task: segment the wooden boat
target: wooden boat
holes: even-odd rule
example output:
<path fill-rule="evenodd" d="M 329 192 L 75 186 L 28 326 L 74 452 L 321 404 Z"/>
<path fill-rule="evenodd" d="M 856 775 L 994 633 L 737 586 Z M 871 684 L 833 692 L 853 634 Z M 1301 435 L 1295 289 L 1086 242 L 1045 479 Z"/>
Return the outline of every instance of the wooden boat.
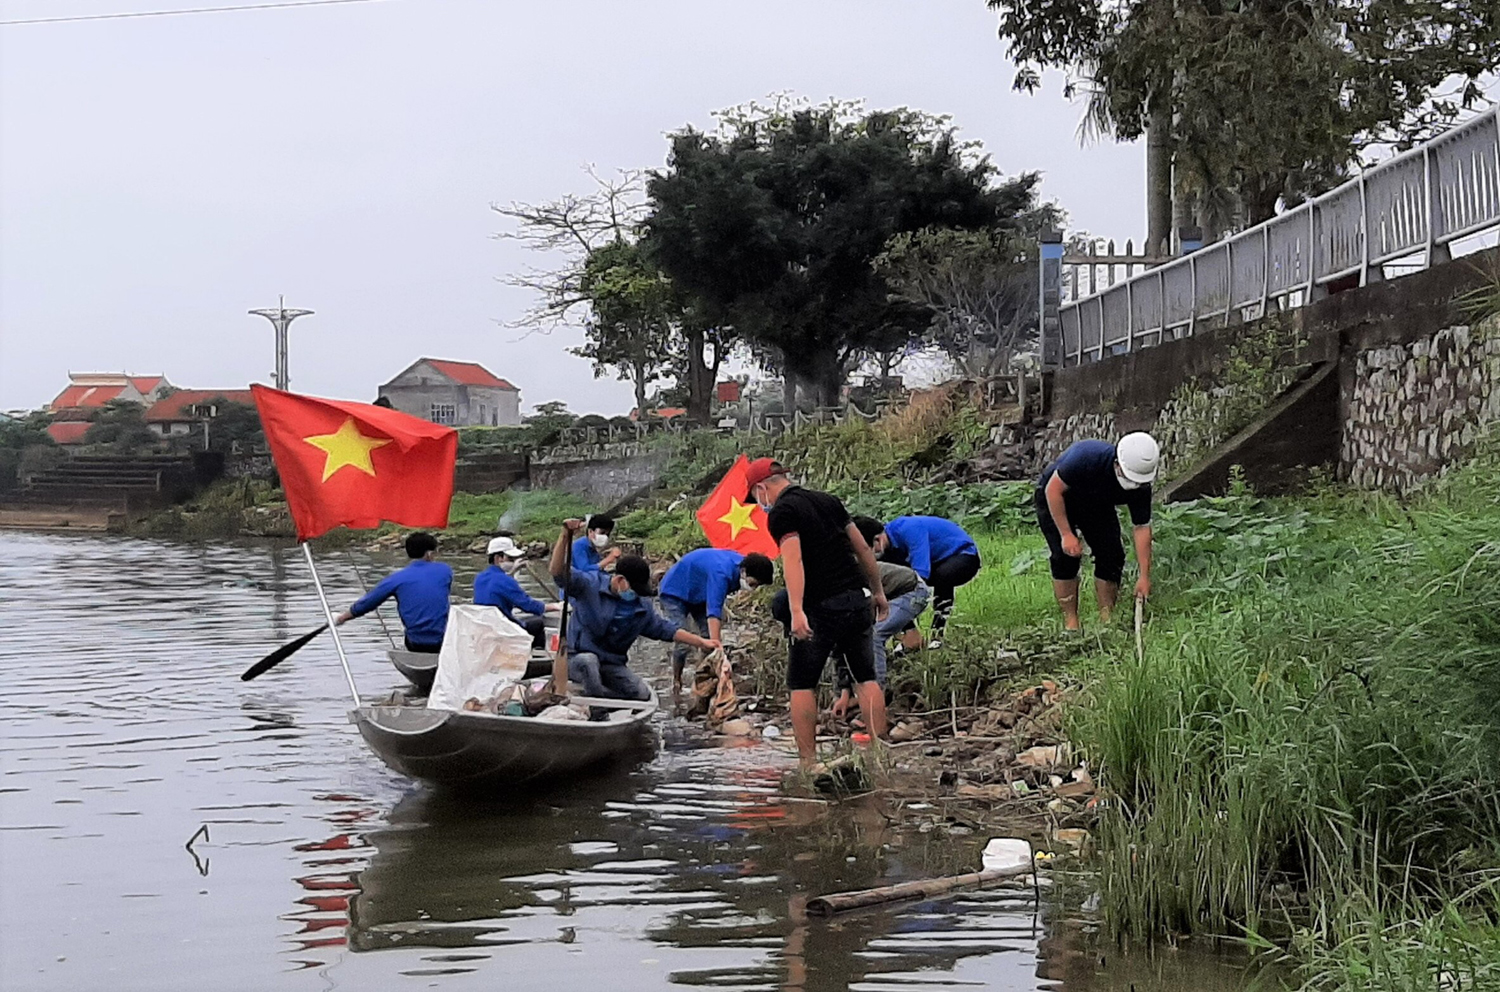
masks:
<path fill-rule="evenodd" d="M 434 682 L 439 658 L 438 654 L 414 652 L 400 649 L 389 649 L 387 654 L 394 667 L 414 686 L 423 694 L 430 693 Z M 524 678 L 536 678 L 551 674 L 552 656 L 543 651 L 533 649 Z"/>
<path fill-rule="evenodd" d="M 654 689 L 649 700 L 635 701 L 573 697 L 573 702 L 626 713 L 604 721 L 554 721 L 525 717 L 430 709 L 420 705 L 364 705 L 350 714 L 366 742 L 391 769 L 415 779 L 451 787 L 511 786 L 547 776 L 564 776 L 635 753 L 648 737 L 650 720 L 659 706 Z"/>

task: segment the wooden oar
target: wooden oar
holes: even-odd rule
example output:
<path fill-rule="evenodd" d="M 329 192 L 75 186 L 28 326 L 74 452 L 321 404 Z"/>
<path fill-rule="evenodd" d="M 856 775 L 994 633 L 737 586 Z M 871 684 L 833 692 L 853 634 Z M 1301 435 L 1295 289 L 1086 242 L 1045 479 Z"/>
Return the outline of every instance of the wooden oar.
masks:
<path fill-rule="evenodd" d="M 567 644 L 567 627 L 569 615 L 569 598 L 562 597 L 562 605 L 560 617 L 557 652 L 554 657 L 551 690 L 557 695 L 566 697 L 569 689 Z M 565 543 L 565 570 L 561 579 L 557 580 L 559 594 L 564 591 L 571 577 L 572 551 L 572 538 L 571 533 Z"/>
<path fill-rule="evenodd" d="M 319 634 L 329 628 L 326 623 L 312 631 L 280 647 L 253 665 L 241 675 L 241 681 L 250 681 L 272 668 L 299 650 Z"/>
<path fill-rule="evenodd" d="M 531 561 L 523 559 L 523 565 L 531 576 L 536 580 L 541 587 L 544 593 L 556 599 L 562 599 L 560 592 L 554 584 L 548 582 L 543 576 L 543 574 L 536 569 Z"/>
<path fill-rule="evenodd" d="M 351 553 L 346 549 L 345 555 L 358 579 L 365 595 L 369 594 L 369 587 Z M 374 610 L 381 627 L 387 637 L 390 646 L 393 650 L 397 649 L 397 645 L 392 634 L 387 626 L 378 604 Z"/>

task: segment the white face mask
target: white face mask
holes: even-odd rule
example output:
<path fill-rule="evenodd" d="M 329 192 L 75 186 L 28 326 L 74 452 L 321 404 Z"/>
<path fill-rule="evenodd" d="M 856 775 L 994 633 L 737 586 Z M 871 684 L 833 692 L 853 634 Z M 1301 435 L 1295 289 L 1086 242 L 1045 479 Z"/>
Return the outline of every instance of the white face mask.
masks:
<path fill-rule="evenodd" d="M 1138 489 L 1142 484 L 1126 478 L 1122 471 L 1117 468 L 1116 471 L 1117 481 L 1121 488 L 1127 491 Z"/>
<path fill-rule="evenodd" d="M 606 547 L 609 543 L 610 539 L 609 535 L 602 533 L 595 532 L 590 534 L 590 539 L 591 543 L 595 548 L 602 549 Z"/>

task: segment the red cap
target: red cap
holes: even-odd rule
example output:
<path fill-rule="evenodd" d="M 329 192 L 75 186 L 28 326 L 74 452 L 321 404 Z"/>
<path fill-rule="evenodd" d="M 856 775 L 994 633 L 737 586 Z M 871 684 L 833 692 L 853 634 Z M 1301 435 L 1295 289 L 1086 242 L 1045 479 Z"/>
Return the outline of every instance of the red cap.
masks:
<path fill-rule="evenodd" d="M 745 471 L 746 477 L 747 493 L 756 485 L 773 476 L 785 474 L 785 469 L 773 459 L 768 457 L 757 459 L 748 463 Z"/>

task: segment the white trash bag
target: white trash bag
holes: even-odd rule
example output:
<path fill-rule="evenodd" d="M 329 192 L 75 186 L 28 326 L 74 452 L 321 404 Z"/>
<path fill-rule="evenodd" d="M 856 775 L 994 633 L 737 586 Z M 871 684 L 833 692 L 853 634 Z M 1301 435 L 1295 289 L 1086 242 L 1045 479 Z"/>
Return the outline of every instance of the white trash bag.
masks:
<path fill-rule="evenodd" d="M 533 636 L 507 618 L 495 606 L 451 605 L 433 686 L 428 698 L 427 708 L 462 710 L 466 700 L 474 698 L 486 703 L 507 686 L 523 678 L 530 659 Z"/>
<path fill-rule="evenodd" d="M 1027 840 L 1018 838 L 991 838 L 982 852 L 982 866 L 985 871 L 1009 869 L 1031 864 L 1033 860 L 1033 853 L 1031 845 Z"/>

